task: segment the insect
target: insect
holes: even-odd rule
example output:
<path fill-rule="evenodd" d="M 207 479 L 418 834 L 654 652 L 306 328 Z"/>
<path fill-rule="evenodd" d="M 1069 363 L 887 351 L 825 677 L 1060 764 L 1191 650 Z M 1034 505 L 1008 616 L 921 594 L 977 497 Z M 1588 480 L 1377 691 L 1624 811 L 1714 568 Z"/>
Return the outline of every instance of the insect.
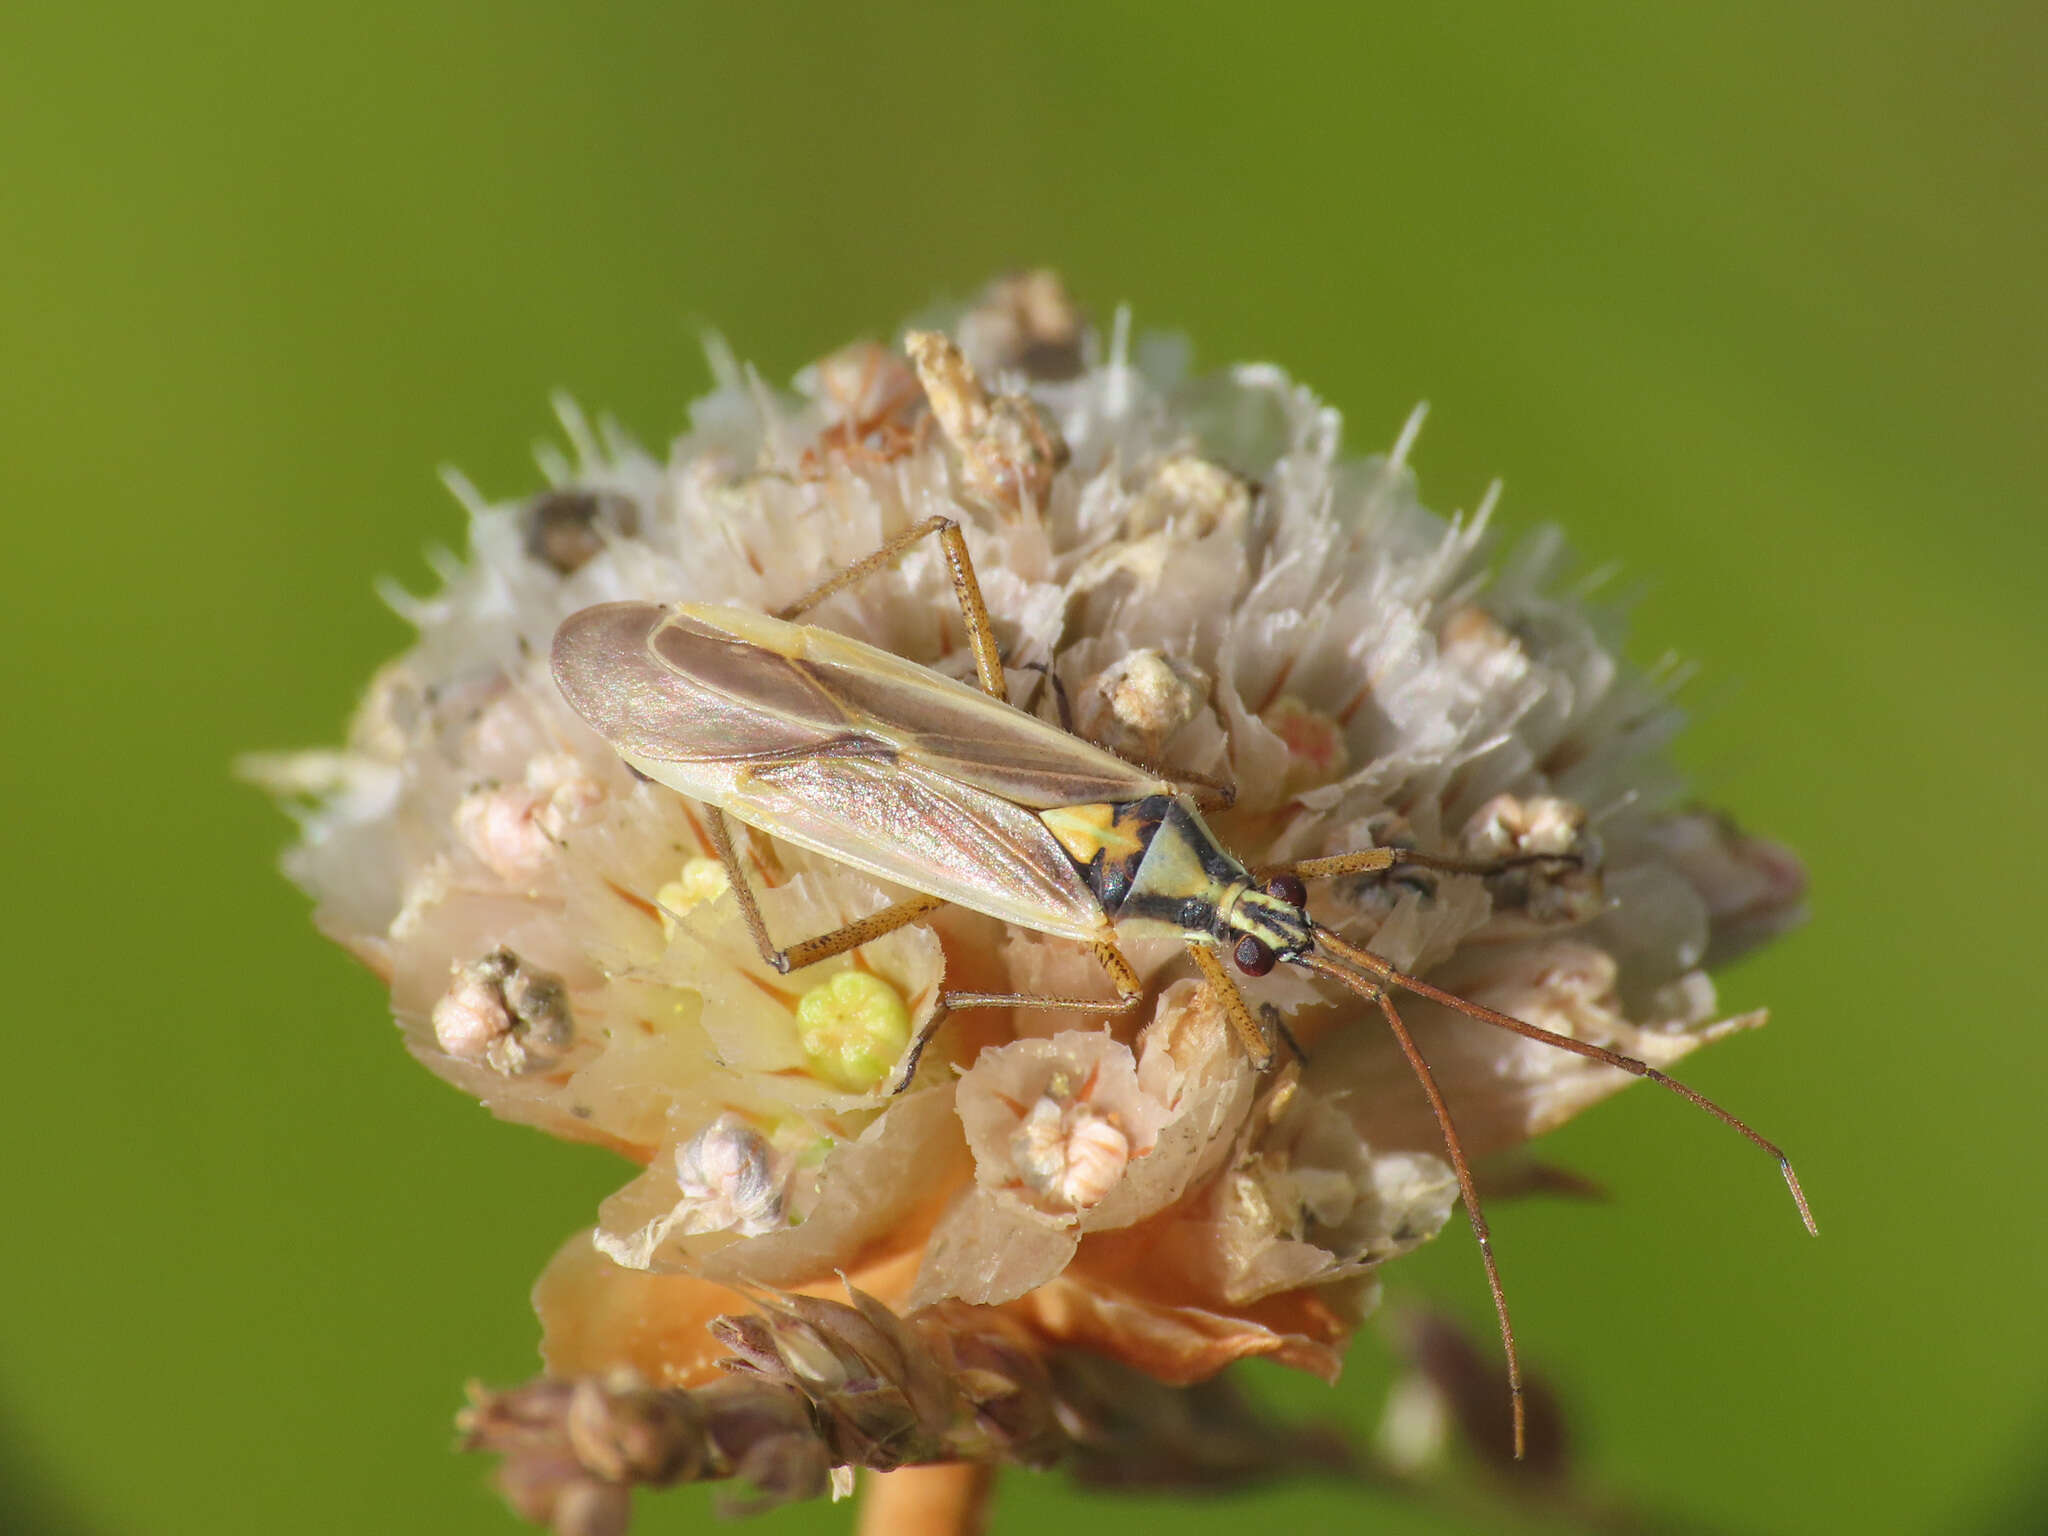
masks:
<path fill-rule="evenodd" d="M 1648 1064 L 1477 1005 L 1403 972 L 1309 916 L 1305 881 L 1412 866 L 1487 874 L 1556 854 L 1477 862 L 1385 847 L 1252 870 L 1223 847 L 1202 818 L 1201 804 L 1221 787 L 1130 762 L 1008 702 L 1000 656 L 960 526 L 942 515 L 918 524 L 773 615 L 714 604 L 609 603 L 572 614 L 554 638 L 552 670 L 564 697 L 634 770 L 710 807 L 709 829 L 753 938 L 771 967 L 786 973 L 858 947 L 949 903 L 1092 946 L 1118 999 L 948 992 L 906 1058 L 905 1087 L 925 1042 L 949 1010 L 1023 1005 L 1109 1014 L 1136 1006 L 1142 985 L 1117 945 L 1120 936 L 1167 935 L 1183 943 L 1255 1064 L 1269 1067 L 1276 1050 L 1220 958 L 1251 978 L 1288 963 L 1340 984 L 1378 1008 L 1423 1089 L 1438 1123 L 1481 1252 L 1506 1354 L 1518 1457 L 1525 1439 L 1522 1382 L 1515 1337 L 1477 1189 L 1445 1099 L 1392 998 L 1396 989 L 1663 1085 L 1729 1125 L 1775 1158 L 1809 1232 L 1817 1229 L 1785 1153 L 1727 1110 Z M 956 681 L 872 646 L 795 619 L 929 536 L 938 537 L 966 625 L 980 687 Z M 921 893 L 832 932 L 779 948 L 769 936 L 723 816 Z"/>

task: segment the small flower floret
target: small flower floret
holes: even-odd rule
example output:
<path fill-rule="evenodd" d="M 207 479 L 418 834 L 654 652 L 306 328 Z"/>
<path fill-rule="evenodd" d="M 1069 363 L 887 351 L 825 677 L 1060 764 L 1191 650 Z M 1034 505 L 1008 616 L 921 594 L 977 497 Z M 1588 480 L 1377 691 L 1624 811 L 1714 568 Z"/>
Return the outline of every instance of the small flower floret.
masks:
<path fill-rule="evenodd" d="M 898 1061 L 911 1040 L 911 1016 L 903 997 L 889 982 L 867 971 L 848 967 L 805 991 L 796 1002 L 798 1036 L 817 1076 L 845 1092 L 867 1092 L 881 1083 Z"/>
<path fill-rule="evenodd" d="M 562 1055 L 574 1038 L 574 1021 L 563 979 L 528 964 L 509 948 L 500 948 L 469 964 L 456 966 L 448 989 L 431 1011 L 436 1041 L 447 1054 L 465 1061 L 481 1062 L 500 1074 L 512 1076 L 548 1067 Z"/>

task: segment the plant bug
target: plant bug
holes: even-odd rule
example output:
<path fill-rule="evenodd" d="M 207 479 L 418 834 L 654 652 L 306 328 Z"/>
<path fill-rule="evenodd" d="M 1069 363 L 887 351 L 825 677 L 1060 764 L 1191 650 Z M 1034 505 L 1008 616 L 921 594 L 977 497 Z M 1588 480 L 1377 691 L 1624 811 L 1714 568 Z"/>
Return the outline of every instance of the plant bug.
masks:
<path fill-rule="evenodd" d="M 1285 962 L 1336 982 L 1377 1007 L 1429 1100 L 1479 1244 L 1506 1354 L 1518 1457 L 1525 1438 L 1521 1374 L 1512 1325 L 1473 1177 L 1444 1097 L 1392 999 L 1395 989 L 1661 1084 L 1729 1125 L 1776 1159 L 1809 1232 L 1817 1230 L 1795 1172 L 1781 1150 L 1727 1110 L 1646 1063 L 1474 1004 L 1404 972 L 1310 918 L 1305 881 L 1412 866 L 1487 874 L 1557 854 L 1478 862 L 1383 847 L 1253 871 L 1224 848 L 1202 819 L 1200 801 L 1218 788 L 1131 762 L 1009 703 L 999 654 L 961 527 L 943 515 L 918 524 L 773 615 L 714 604 L 609 603 L 579 611 L 562 624 L 553 643 L 553 674 L 568 703 L 638 772 L 710 807 L 710 831 L 754 940 L 769 964 L 784 973 L 851 950 L 951 902 L 1021 927 L 1091 945 L 1119 1000 L 949 992 L 910 1051 L 898 1089 L 907 1086 L 924 1042 L 949 1010 L 1024 1005 L 1108 1014 L 1136 1006 L 1141 983 L 1116 943 L 1119 935 L 1167 935 L 1183 943 L 1255 1064 L 1269 1067 L 1275 1050 L 1220 957 L 1254 978 Z M 978 689 L 856 640 L 794 620 L 930 535 L 940 540 L 981 683 Z M 779 949 L 769 936 L 722 815 L 921 893 L 837 930 Z"/>

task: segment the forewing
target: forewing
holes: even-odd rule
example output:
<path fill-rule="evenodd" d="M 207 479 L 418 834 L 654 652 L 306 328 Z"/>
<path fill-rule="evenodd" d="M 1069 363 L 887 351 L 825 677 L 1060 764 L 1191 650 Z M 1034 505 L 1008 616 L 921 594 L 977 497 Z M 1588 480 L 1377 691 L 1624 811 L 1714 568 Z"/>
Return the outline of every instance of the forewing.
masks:
<path fill-rule="evenodd" d="M 1134 800 L 1171 790 L 1157 776 L 969 684 L 951 679 L 891 653 L 832 631 L 711 605 L 689 605 L 680 611 L 699 626 L 718 629 L 761 650 L 784 658 L 831 700 L 846 728 L 888 743 L 903 761 L 916 761 L 945 776 L 1033 809 Z"/>
<path fill-rule="evenodd" d="M 679 763 L 762 762 L 825 754 L 916 761 L 938 774 L 1033 809 L 1134 800 L 1170 790 L 1156 776 L 1041 719 L 879 648 L 828 631 L 721 606 L 614 603 L 582 610 L 565 621 L 554 638 L 553 667 L 558 685 L 572 706 L 621 753 L 637 759 Z"/>
<path fill-rule="evenodd" d="M 892 654 L 827 631 L 715 605 L 615 603 L 582 610 L 561 625 L 553 646 L 553 673 L 566 699 L 632 766 L 680 792 L 711 803 L 770 834 L 887 879 L 1034 930 L 1093 940 L 1106 931 L 1100 904 L 1035 810 L 1145 798 L 1168 788 L 1152 775 L 1041 720 Z"/>
<path fill-rule="evenodd" d="M 865 748 L 861 732 L 846 711 L 800 662 L 702 623 L 683 612 L 653 603 L 627 602 L 594 606 L 572 615 L 557 629 L 551 664 L 559 688 L 573 708 L 616 749 L 626 756 L 658 762 L 721 762 L 782 759 L 832 751 L 889 750 L 880 743 Z"/>
<path fill-rule="evenodd" d="M 1033 810 L 1098 803 L 1122 803 L 1169 791 L 1157 776 L 1037 717 L 996 700 L 976 688 L 928 672 L 909 680 L 886 671 L 813 659 L 814 674 L 865 728 L 890 740 L 903 761 L 917 761 L 937 773 L 987 790 Z"/>
<path fill-rule="evenodd" d="M 771 834 L 868 872 L 1032 930 L 1091 940 L 1105 936 L 1106 924 L 1098 901 L 1041 820 L 1010 801 L 912 763 L 851 758 L 820 758 L 742 769 L 721 804 L 729 813 Z"/>

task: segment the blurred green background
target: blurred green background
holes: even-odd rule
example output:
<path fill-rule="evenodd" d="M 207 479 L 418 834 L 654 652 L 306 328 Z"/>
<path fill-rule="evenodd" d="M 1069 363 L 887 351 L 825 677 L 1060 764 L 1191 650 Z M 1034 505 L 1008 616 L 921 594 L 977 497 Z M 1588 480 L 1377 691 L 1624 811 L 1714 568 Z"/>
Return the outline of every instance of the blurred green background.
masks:
<path fill-rule="evenodd" d="M 1824 1228 L 1806 1240 L 1767 1164 L 1701 1117 L 1639 1090 L 1556 1136 L 1547 1150 L 1613 1186 L 1611 1205 L 1502 1204 L 1494 1219 L 1527 1356 L 1561 1386 L 1596 1478 L 1719 1530 L 1996 1531 L 2048 1523 L 2048 1265 L 2040 766 L 2048 754 L 2042 516 L 2047 14 L 2039 4 L 1369 7 L 1037 5 L 948 14 L 916 5 L 197 4 L 17 7 L 0 24 L 0 463 L 5 463 L 7 987 L 6 1242 L 0 1277 L 0 1527 L 74 1532 L 513 1531 L 447 1427 L 464 1377 L 517 1380 L 534 1366 L 527 1281 L 625 1169 L 488 1118 L 403 1057 L 374 982 L 321 940 L 272 866 L 287 824 L 227 769 L 242 749 L 331 742 L 372 668 L 407 638 L 370 592 L 380 572 L 425 587 L 424 547 L 462 533 L 433 470 L 453 461 L 494 495 L 525 491 L 558 385 L 660 443 L 707 380 L 695 336 L 714 324 L 771 375 L 1010 266 L 1056 263 L 1099 316 L 1127 298 L 1142 326 L 1186 329 L 1206 362 L 1275 358 L 1342 407 L 1357 451 L 1384 448 L 1417 398 L 1435 407 L 1415 458 L 1431 505 L 1468 507 L 1499 472 L 1509 529 L 1551 519 L 1642 586 L 1640 657 L 1676 648 L 1703 663 L 1684 759 L 1706 794 L 1804 851 L 1815 879 L 1813 924 L 1726 979 L 1731 1006 L 1773 1005 L 1775 1026 L 1698 1061 L 1692 1078 L 1794 1150 Z M 1483 1529 L 1326 1487 L 1199 1504 L 1082 1499 L 1052 1478 L 1013 1478 L 997 1530 Z M 1489 1327 L 1471 1240 L 1455 1231 L 1392 1277 Z M 1333 1406 L 1370 1424 L 1387 1369 L 1369 1336 Z M 693 1491 L 642 1503 L 642 1531 L 693 1528 L 709 1502 Z M 770 1517 L 764 1533 L 844 1530 L 847 1511 L 817 1506 Z"/>

